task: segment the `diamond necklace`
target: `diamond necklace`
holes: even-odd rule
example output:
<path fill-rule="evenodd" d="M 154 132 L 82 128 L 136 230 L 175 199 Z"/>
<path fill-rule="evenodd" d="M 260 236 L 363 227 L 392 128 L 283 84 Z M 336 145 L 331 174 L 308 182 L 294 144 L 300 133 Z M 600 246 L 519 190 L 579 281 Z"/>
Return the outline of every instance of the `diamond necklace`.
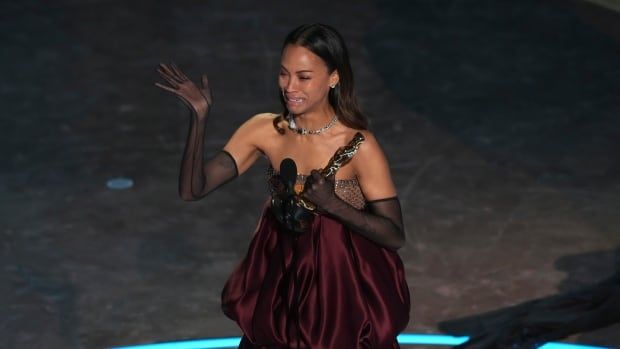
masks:
<path fill-rule="evenodd" d="M 333 126 L 336 122 L 338 118 L 337 115 L 334 115 L 331 121 L 320 129 L 312 130 L 305 129 L 297 126 L 294 119 L 291 114 L 287 114 L 287 120 L 289 124 L 288 127 L 292 130 L 299 134 L 303 135 L 312 134 L 318 134 L 322 133 L 326 130 Z"/>

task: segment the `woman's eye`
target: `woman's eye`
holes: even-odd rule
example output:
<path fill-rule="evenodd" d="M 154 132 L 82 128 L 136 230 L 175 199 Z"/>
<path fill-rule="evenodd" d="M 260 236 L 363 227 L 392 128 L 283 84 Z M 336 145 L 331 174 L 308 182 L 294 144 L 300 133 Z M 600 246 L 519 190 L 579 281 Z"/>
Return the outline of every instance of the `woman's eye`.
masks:
<path fill-rule="evenodd" d="M 308 76 L 300 76 L 300 78 L 299 76 L 300 80 L 308 80 L 311 78 Z"/>

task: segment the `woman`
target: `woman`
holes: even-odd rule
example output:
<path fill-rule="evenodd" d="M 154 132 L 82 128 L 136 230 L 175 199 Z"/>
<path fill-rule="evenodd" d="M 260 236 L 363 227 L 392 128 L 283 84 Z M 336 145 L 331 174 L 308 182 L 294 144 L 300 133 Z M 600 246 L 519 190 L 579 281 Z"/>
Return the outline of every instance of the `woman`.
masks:
<path fill-rule="evenodd" d="M 278 80 L 284 112 L 280 114 L 267 113 L 255 115 L 240 126 L 219 153 L 203 163 L 203 139 L 206 120 L 212 100 L 207 78 L 203 76 L 200 90 L 174 65 L 160 65 L 159 72 L 170 85 L 156 85 L 178 96 L 192 111 L 191 124 L 180 172 L 179 192 L 183 200 L 199 200 L 225 183 L 242 174 L 263 154 L 269 161 L 269 182 L 274 197 L 283 193 L 283 177 L 276 170 L 283 159 L 292 157 L 297 167 L 296 189 L 298 196 L 314 204 L 317 210 L 305 233 L 291 233 L 274 214 L 273 200 L 266 202 L 247 255 L 228 280 L 222 294 L 222 307 L 225 314 L 238 323 L 244 334 L 239 348 L 398 348 L 396 337 L 408 324 L 410 301 L 402 263 L 396 251 L 405 241 L 400 205 L 385 155 L 372 133 L 367 130 L 367 120 L 358 108 L 353 91 L 353 77 L 346 47 L 340 35 L 331 27 L 319 24 L 299 26 L 287 36 L 283 46 Z M 359 132 L 364 138 L 350 160 L 335 173 L 326 178 L 321 171 L 338 149 L 351 141 Z"/>

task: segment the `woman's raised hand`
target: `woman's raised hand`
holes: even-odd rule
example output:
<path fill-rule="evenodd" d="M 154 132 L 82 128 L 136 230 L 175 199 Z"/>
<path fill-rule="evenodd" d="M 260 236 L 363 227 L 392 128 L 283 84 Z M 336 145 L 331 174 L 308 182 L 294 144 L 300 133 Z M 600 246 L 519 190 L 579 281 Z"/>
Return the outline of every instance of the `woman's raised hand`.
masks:
<path fill-rule="evenodd" d="M 174 94 L 198 116 L 206 116 L 212 104 L 212 95 L 206 74 L 202 74 L 202 88 L 197 87 L 174 63 L 168 64 L 160 63 L 157 71 L 165 81 L 169 82 L 169 86 L 158 83 L 154 83 L 158 87 Z"/>

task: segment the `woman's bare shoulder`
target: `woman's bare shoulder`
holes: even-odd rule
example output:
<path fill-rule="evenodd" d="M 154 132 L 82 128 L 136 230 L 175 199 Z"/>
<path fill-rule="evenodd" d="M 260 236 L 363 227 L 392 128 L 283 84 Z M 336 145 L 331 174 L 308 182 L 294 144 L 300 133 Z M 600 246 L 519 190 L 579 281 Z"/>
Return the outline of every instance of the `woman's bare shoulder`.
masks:
<path fill-rule="evenodd" d="M 273 121 L 279 115 L 272 113 L 259 113 L 250 117 L 243 122 L 238 128 L 237 132 L 247 136 L 255 137 L 260 138 L 268 135 L 272 132 L 277 132 L 273 126 Z"/>
<path fill-rule="evenodd" d="M 265 121 L 272 121 L 281 114 L 272 113 L 268 112 L 263 112 L 265 113 L 259 113 L 252 116 L 252 118 Z"/>
<path fill-rule="evenodd" d="M 384 152 L 377 139 L 372 132 L 365 130 L 360 132 L 364 135 L 365 139 L 359 148 L 356 154 L 353 158 L 353 163 L 354 171 L 364 195 L 368 201 L 396 196 L 396 189 L 391 177 L 389 162 Z"/>
<path fill-rule="evenodd" d="M 250 123 L 254 125 L 255 126 L 259 124 L 262 125 L 272 122 L 279 114 L 277 114 L 265 112 L 266 113 L 260 113 L 252 115 L 251 117 L 247 119 L 245 123 Z"/>
<path fill-rule="evenodd" d="M 364 137 L 364 140 L 360 146 L 360 151 L 367 153 L 372 152 L 377 150 L 377 147 L 380 148 L 379 142 L 375 136 L 371 131 L 367 130 L 357 130 L 357 132 L 361 132 Z"/>
<path fill-rule="evenodd" d="M 368 130 L 357 130 L 364 136 L 364 140 L 359 147 L 353 159 L 355 168 L 361 171 L 369 167 L 368 164 L 375 164 L 380 166 L 384 166 L 387 160 L 382 148 L 374 134 Z"/>
<path fill-rule="evenodd" d="M 272 113 L 260 113 L 252 116 L 245 120 L 236 130 L 225 145 L 223 149 L 229 152 L 233 157 L 237 163 L 238 173 L 241 174 L 247 170 L 255 161 L 259 157 L 260 153 L 265 154 L 266 150 L 271 149 L 271 139 L 274 139 L 271 133 L 278 133 L 273 126 L 273 121 L 277 115 Z"/>
<path fill-rule="evenodd" d="M 269 131 L 269 129 L 276 130 L 273 126 L 274 119 L 275 119 L 280 115 L 273 113 L 259 113 L 252 116 L 245 122 L 243 126 L 247 126 L 253 128 L 257 132 L 263 133 L 264 132 Z"/>

